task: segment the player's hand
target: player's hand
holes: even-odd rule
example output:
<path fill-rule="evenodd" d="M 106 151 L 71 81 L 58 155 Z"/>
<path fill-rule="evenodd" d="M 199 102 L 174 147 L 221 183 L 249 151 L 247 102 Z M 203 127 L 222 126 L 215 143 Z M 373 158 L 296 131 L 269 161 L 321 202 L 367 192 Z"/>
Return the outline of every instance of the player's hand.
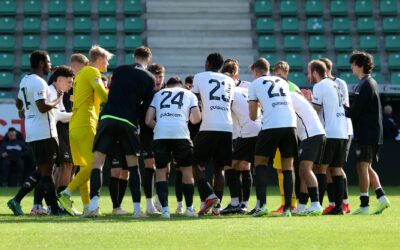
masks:
<path fill-rule="evenodd" d="M 306 99 L 310 102 L 312 101 L 312 94 L 311 90 L 307 89 L 301 89 L 301 92 Z"/>
<path fill-rule="evenodd" d="M 57 91 L 57 98 L 59 98 L 63 96 L 64 92 L 62 91 Z"/>
<path fill-rule="evenodd" d="M 20 119 L 24 119 L 25 117 L 24 113 L 24 109 L 22 109 L 18 111 L 18 115 Z"/>

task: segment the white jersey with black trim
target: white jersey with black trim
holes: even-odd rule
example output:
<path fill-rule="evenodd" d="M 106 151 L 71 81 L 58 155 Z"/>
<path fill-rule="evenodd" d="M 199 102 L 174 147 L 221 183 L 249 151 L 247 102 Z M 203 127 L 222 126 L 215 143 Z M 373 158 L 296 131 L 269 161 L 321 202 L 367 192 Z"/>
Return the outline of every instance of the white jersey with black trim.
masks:
<path fill-rule="evenodd" d="M 310 137 L 318 135 L 325 135 L 325 131 L 322 125 L 317 113 L 311 104 L 300 94 L 296 92 L 291 92 L 292 103 L 297 116 L 297 134 L 300 140 L 304 140 Z"/>
<path fill-rule="evenodd" d="M 250 82 L 242 80 L 239 79 L 237 83 L 236 82 L 236 87 L 239 87 L 249 89 L 250 83 Z"/>
<path fill-rule="evenodd" d="M 251 120 L 249 115 L 248 98 L 248 89 L 240 87 L 236 87 L 234 91 L 234 100 L 232 103 L 232 108 L 233 130 L 233 139 L 239 138 L 246 138 L 253 137 L 257 136 L 261 129 L 261 117 L 255 121 Z"/>
<path fill-rule="evenodd" d="M 157 92 L 154 96 L 150 106 L 156 110 L 156 125 L 154 129 L 154 139 L 190 139 L 190 133 L 188 127 L 188 122 L 191 108 L 198 107 L 198 101 L 196 96 L 188 90 L 180 87 L 174 87 L 172 88 L 165 88 Z"/>
<path fill-rule="evenodd" d="M 340 91 L 341 91 L 343 99 L 343 102 L 345 106 L 350 107 L 349 100 L 349 96 L 347 83 L 342 79 L 336 77 L 332 80 L 338 85 Z M 347 118 L 347 123 L 348 135 L 351 136 L 353 135 L 353 129 L 352 122 L 350 118 Z"/>
<path fill-rule="evenodd" d="M 273 76 L 262 76 L 252 82 L 249 89 L 249 101 L 257 101 L 261 104 L 262 112 L 262 129 L 282 128 L 291 127 L 296 127 L 296 116 L 294 111 L 287 81 L 279 77 Z"/>
<path fill-rule="evenodd" d="M 72 115 L 72 112 L 67 112 L 64 105 L 63 101 L 60 101 L 53 109 L 53 111 L 56 122 L 69 123 L 70 120 Z M 57 98 L 57 91 L 54 85 L 55 84 L 53 84 L 49 86 L 50 90 L 50 99 L 53 100 Z"/>
<path fill-rule="evenodd" d="M 313 94 L 312 103 L 321 107 L 321 109 L 319 112 L 319 116 L 325 130 L 327 138 L 338 139 L 348 139 L 347 124 L 347 119 L 345 116 L 345 112 L 343 104 L 342 95 L 337 84 L 330 79 L 328 77 L 313 85 Z"/>
<path fill-rule="evenodd" d="M 45 113 L 41 113 L 36 105 L 36 101 L 40 100 L 51 101 L 50 89 L 46 82 L 42 78 L 35 74 L 29 74 L 24 77 L 21 81 L 18 94 L 18 99 L 22 101 L 24 110 L 25 118 L 25 123 L 26 141 L 29 142 L 41 140 L 51 138 L 57 137 L 56 123 L 54 118 L 53 109 Z"/>
<path fill-rule="evenodd" d="M 199 73 L 194 76 L 192 92 L 199 95 L 202 103 L 202 122 L 200 127 L 200 131 L 213 131 L 232 132 L 231 104 L 233 99 L 233 91 L 235 87 L 234 80 L 228 76 L 220 73 L 208 71 L 206 72 Z"/>

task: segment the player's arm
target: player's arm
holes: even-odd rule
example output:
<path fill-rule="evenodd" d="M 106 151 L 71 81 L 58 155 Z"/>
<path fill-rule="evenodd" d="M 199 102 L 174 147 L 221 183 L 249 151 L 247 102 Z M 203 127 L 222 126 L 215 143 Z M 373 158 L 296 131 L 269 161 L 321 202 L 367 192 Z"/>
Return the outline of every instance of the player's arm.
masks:
<path fill-rule="evenodd" d="M 145 118 L 145 122 L 148 127 L 153 128 L 156 126 L 156 122 L 155 119 L 156 115 L 156 111 L 154 107 L 150 106 L 147 111 Z"/>
<path fill-rule="evenodd" d="M 23 104 L 22 99 L 21 101 L 18 97 L 16 100 L 16 106 L 18 110 L 19 111 L 23 109 Z"/>
<path fill-rule="evenodd" d="M 189 119 L 192 124 L 196 124 L 200 123 L 200 122 L 202 118 L 201 119 L 201 114 L 200 110 L 198 106 L 196 106 L 191 108 L 190 113 Z"/>
<path fill-rule="evenodd" d="M 320 112 L 321 108 L 323 104 L 323 88 L 321 87 L 322 86 L 317 84 L 315 85 L 314 85 L 311 98 L 311 102 L 314 108 L 317 112 Z"/>
<path fill-rule="evenodd" d="M 251 120 L 253 121 L 257 120 L 257 119 L 259 116 L 259 106 L 257 101 L 250 100 L 249 103 L 249 115 Z"/>
<path fill-rule="evenodd" d="M 54 111 L 54 116 L 57 122 L 58 121 L 59 121 L 63 123 L 68 123 L 70 120 L 72 116 L 72 113 L 66 112 L 62 112 L 57 108 L 55 108 Z"/>
<path fill-rule="evenodd" d="M 56 99 L 49 102 L 46 102 L 45 99 L 40 99 L 35 101 L 36 105 L 41 113 L 45 113 L 51 110 L 55 107 L 56 107 L 58 103 L 62 100 L 63 96 L 63 92 L 59 91 L 57 93 L 57 97 Z"/>

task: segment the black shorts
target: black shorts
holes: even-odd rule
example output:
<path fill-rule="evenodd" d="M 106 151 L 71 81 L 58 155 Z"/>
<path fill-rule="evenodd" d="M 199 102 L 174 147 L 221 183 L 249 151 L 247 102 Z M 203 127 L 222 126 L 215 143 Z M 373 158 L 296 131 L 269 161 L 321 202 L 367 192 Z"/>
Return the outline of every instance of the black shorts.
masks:
<path fill-rule="evenodd" d="M 259 133 L 256 145 L 255 155 L 267 157 L 271 158 L 275 156 L 277 148 L 279 148 L 282 158 L 291 158 L 297 155 L 297 137 L 295 128 L 288 127 L 286 128 L 279 128 L 267 129 L 263 130 Z"/>
<path fill-rule="evenodd" d="M 121 152 L 120 146 L 122 145 L 118 142 L 117 141 L 114 147 L 112 153 L 107 155 L 105 163 L 105 166 L 111 168 L 121 168 L 127 170 L 128 170 L 125 155 L 124 156 Z"/>
<path fill-rule="evenodd" d="M 193 142 L 194 145 L 193 154 L 194 163 L 198 164 L 200 163 L 207 162 L 213 158 L 214 166 L 219 168 L 225 166 L 231 166 L 232 156 L 232 132 L 214 131 L 200 131 L 195 138 Z"/>
<path fill-rule="evenodd" d="M 58 151 L 59 153 L 57 138 L 50 138 L 46 139 L 29 142 L 30 147 L 31 147 L 36 165 L 49 164 L 53 165 L 54 164 L 58 162 Z"/>
<path fill-rule="evenodd" d="M 325 151 L 324 154 L 321 164 L 325 165 L 329 165 L 329 167 L 344 167 L 346 157 L 346 153 L 347 139 L 336 139 L 328 138 L 326 141 Z"/>
<path fill-rule="evenodd" d="M 355 143 L 356 161 L 358 162 L 362 162 L 375 163 L 379 161 L 379 152 L 380 146 L 378 145 L 368 145 Z"/>
<path fill-rule="evenodd" d="M 120 145 L 119 149 L 122 155 L 135 155 L 139 153 L 139 141 L 138 136 L 137 129 L 131 125 L 125 122 L 110 118 L 101 120 L 98 126 L 93 146 L 93 152 L 96 151 L 109 155 L 113 154 L 116 145 L 119 141 Z"/>
<path fill-rule="evenodd" d="M 154 158 L 154 155 L 152 150 L 153 146 L 153 135 L 154 135 L 152 130 L 148 128 L 146 128 L 141 130 L 139 135 L 140 137 L 140 154 L 143 158 L 144 159 L 149 159 Z"/>
<path fill-rule="evenodd" d="M 298 158 L 299 157 L 299 162 L 304 161 L 311 161 L 317 164 L 321 163 L 325 148 L 326 140 L 326 139 L 325 135 L 317 135 L 310 137 L 300 142 Z"/>
<path fill-rule="evenodd" d="M 257 140 L 257 136 L 253 137 L 245 138 L 238 138 L 234 140 L 233 141 L 233 147 L 232 160 L 246 161 L 247 162 L 252 163 L 254 160 L 255 148 Z"/>
<path fill-rule="evenodd" d="M 57 130 L 59 145 L 59 160 L 60 162 L 71 163 L 73 162 L 70 148 L 69 137 L 69 125 L 68 123 L 64 123 L 58 122 L 57 125 Z"/>
<path fill-rule="evenodd" d="M 191 141 L 187 139 L 159 139 L 153 141 L 153 149 L 156 168 L 159 169 L 166 167 L 170 163 L 172 162 L 172 157 L 177 163 L 178 167 L 187 167 L 192 166 L 193 160 L 193 145 Z"/>

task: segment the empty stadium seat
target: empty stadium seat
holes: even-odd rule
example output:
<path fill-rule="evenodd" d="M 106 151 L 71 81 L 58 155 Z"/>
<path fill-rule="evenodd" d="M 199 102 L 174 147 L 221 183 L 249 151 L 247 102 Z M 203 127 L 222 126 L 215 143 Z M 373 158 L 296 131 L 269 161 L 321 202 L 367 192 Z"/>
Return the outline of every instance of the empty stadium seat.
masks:
<path fill-rule="evenodd" d="M 66 58 L 64 54 L 62 53 L 51 53 L 50 56 L 51 60 L 51 64 L 57 66 L 64 65 L 68 64 L 68 61 L 67 63 Z"/>
<path fill-rule="evenodd" d="M 16 29 L 16 20 L 15 18 L 7 17 L 3 17 L 1 18 L 0 19 L 0 32 L 3 33 L 14 33 Z"/>
<path fill-rule="evenodd" d="M 100 35 L 99 38 L 99 45 L 109 50 L 116 50 L 117 43 L 117 39 L 115 35 L 110 35 L 106 34 L 108 35 Z"/>
<path fill-rule="evenodd" d="M 30 53 L 26 53 L 22 54 L 22 63 L 21 65 L 23 69 L 29 69 L 30 67 Z"/>
<path fill-rule="evenodd" d="M 400 72 L 393 72 L 391 75 L 390 83 L 393 84 L 400 84 Z"/>
<path fill-rule="evenodd" d="M 297 5 L 297 1 L 291 0 L 283 0 L 281 1 L 280 2 L 280 15 L 285 16 L 293 16 L 297 15 L 297 10 L 298 12 Z"/>
<path fill-rule="evenodd" d="M 304 59 L 302 55 L 300 54 L 296 54 L 292 53 L 290 54 L 286 54 L 285 57 L 285 61 L 290 65 L 290 69 L 302 69 L 304 66 Z"/>
<path fill-rule="evenodd" d="M 350 55 L 347 53 L 342 53 L 344 54 L 339 54 L 337 55 L 336 68 L 341 69 L 350 69 L 350 62 L 349 64 Z"/>
<path fill-rule="evenodd" d="M 341 72 L 339 76 L 342 79 L 348 84 L 357 84 L 359 81 L 356 76 L 354 76 L 352 72 Z"/>
<path fill-rule="evenodd" d="M 348 51 L 352 49 L 352 40 L 351 36 L 345 35 L 338 35 L 340 36 L 335 36 L 334 41 L 334 46 L 335 50 L 340 51 Z"/>
<path fill-rule="evenodd" d="M 74 14 L 83 15 L 90 15 L 91 13 L 91 1 L 89 0 L 76 0 L 74 1 L 73 2 L 73 8 Z"/>
<path fill-rule="evenodd" d="M 66 22 L 65 18 L 61 17 L 52 17 L 48 19 L 48 31 L 51 33 L 56 33 L 60 32 L 64 33 L 66 29 Z"/>
<path fill-rule="evenodd" d="M 113 69 L 115 69 L 117 66 L 117 57 L 115 56 L 113 56 L 109 62 L 108 61 L 109 65 L 108 68 Z"/>
<path fill-rule="evenodd" d="M 346 0 L 332 0 L 334 1 L 330 1 L 330 11 L 331 15 L 336 16 L 347 15 L 348 11 L 348 1 Z"/>
<path fill-rule="evenodd" d="M 124 64 L 132 64 L 134 63 L 133 54 L 131 53 L 126 53 L 124 59 Z"/>
<path fill-rule="evenodd" d="M 373 55 L 374 64 L 374 68 L 376 69 L 380 69 L 381 67 L 381 63 L 380 54 L 378 53 L 371 53 L 372 57 Z"/>
<path fill-rule="evenodd" d="M 13 83 L 14 78 L 13 80 L 14 77 L 12 72 L 0 72 L 0 87 L 7 87 L 13 85 L 14 81 Z"/>
<path fill-rule="evenodd" d="M 13 0 L 1 0 L 0 3 L 0 16 L 8 15 L 15 16 L 16 12 L 17 4 L 17 2 Z"/>
<path fill-rule="evenodd" d="M 136 17 L 126 17 L 124 21 L 124 31 L 127 33 L 139 33 L 143 31 L 143 23 L 141 19 L 142 18 Z"/>
<path fill-rule="evenodd" d="M 98 5 L 99 8 L 98 11 L 100 15 L 109 14 L 115 14 L 116 10 L 116 1 L 112 0 L 99 0 Z"/>
<path fill-rule="evenodd" d="M 379 84 L 385 84 L 387 83 L 382 73 L 378 72 L 374 72 L 371 74 L 372 78 L 374 78 L 378 85 Z"/>
<path fill-rule="evenodd" d="M 0 91 L 0 99 L 9 99 L 14 98 L 14 96 L 12 92 L 8 91 Z"/>
<path fill-rule="evenodd" d="M 90 36 L 88 35 L 75 35 L 73 39 L 73 45 L 74 49 L 79 50 L 88 50 L 92 45 L 92 40 Z"/>
<path fill-rule="evenodd" d="M 272 33 L 274 30 L 274 22 L 272 18 L 257 18 L 256 23 L 256 31 L 259 33 Z M 126 20 L 125 21 L 126 23 Z"/>
<path fill-rule="evenodd" d="M 60 34 L 61 35 L 49 35 L 47 38 L 48 50 L 52 51 L 57 50 L 65 50 L 66 44 L 66 40 L 65 36 Z"/>
<path fill-rule="evenodd" d="M 383 0 L 378 2 L 380 2 L 380 14 L 384 16 L 397 15 L 398 8 L 397 5 L 397 0 Z"/>
<path fill-rule="evenodd" d="M 40 15 L 42 10 L 41 1 L 42 0 L 24 0 L 23 8 L 24 12 L 24 15 Z"/>
<path fill-rule="evenodd" d="M 0 51 L 14 51 L 15 47 L 15 36 L 9 35 L 1 35 L 0 38 Z"/>
<path fill-rule="evenodd" d="M 301 40 L 299 36 L 297 35 L 291 35 L 289 36 L 285 36 L 284 39 L 284 44 L 283 44 L 285 52 L 286 51 L 300 51 L 302 46 L 301 44 Z"/>
<path fill-rule="evenodd" d="M 388 33 L 395 33 L 400 31 L 400 18 L 397 18 L 391 17 L 389 18 L 384 18 L 383 21 L 383 32 Z"/>
<path fill-rule="evenodd" d="M 113 17 L 101 17 L 99 20 L 99 32 L 102 33 L 115 32 L 116 30 L 116 19 Z"/>
<path fill-rule="evenodd" d="M 363 17 L 357 19 L 357 25 L 356 27 L 358 32 L 363 33 L 373 33 L 375 32 L 375 28 L 374 21 L 372 17 Z"/>
<path fill-rule="evenodd" d="M 385 46 L 386 50 L 391 51 L 396 51 L 400 50 L 400 35 L 392 35 L 390 36 L 386 36 L 385 39 Z"/>
<path fill-rule="evenodd" d="M 90 17 L 84 17 L 80 16 L 82 17 L 77 17 L 73 19 L 74 21 L 74 32 L 90 32 L 90 31 L 92 28 L 92 23 Z"/>
<path fill-rule="evenodd" d="M 372 15 L 372 4 L 371 0 L 356 0 L 355 7 L 355 13 L 357 16 L 368 15 Z"/>
<path fill-rule="evenodd" d="M 314 35 L 309 37 L 309 41 L 308 46 L 309 44 L 309 49 L 312 51 L 319 51 L 326 50 L 327 47 L 327 43 L 326 38 L 327 37 L 318 35 Z"/>
<path fill-rule="evenodd" d="M 258 39 L 259 50 L 260 49 L 262 51 L 272 51 L 276 50 L 276 40 L 274 36 L 260 36 Z"/>
<path fill-rule="evenodd" d="M 303 72 L 299 71 L 298 72 L 294 71 L 290 71 L 288 79 L 300 87 L 304 86 L 307 87 L 311 87 L 311 85 L 310 85 L 306 75 Z"/>
<path fill-rule="evenodd" d="M 297 18 L 283 18 L 282 21 L 282 32 L 285 33 L 289 33 L 296 32 L 296 34 L 299 30 L 299 22 Z"/>
<path fill-rule="evenodd" d="M 14 54 L 10 53 L 1 53 L 0 56 L 0 68 L 3 69 L 7 69 L 12 70 L 14 65 L 15 65 L 15 58 Z"/>
<path fill-rule="evenodd" d="M 270 64 L 270 65 L 274 65 L 278 60 L 278 56 L 275 54 L 271 54 L 267 53 L 269 54 L 261 54 L 260 56 L 261 58 L 265 58 Z"/>
<path fill-rule="evenodd" d="M 255 3 L 254 7 L 254 11 L 256 16 L 268 16 L 272 15 L 272 1 L 270 0 L 257 0 Z"/>
<path fill-rule="evenodd" d="M 388 68 L 391 69 L 400 69 L 400 53 L 390 53 L 392 54 L 388 54 Z"/>
<path fill-rule="evenodd" d="M 65 14 L 66 6 L 66 1 L 62 0 L 50 0 L 48 3 L 48 12 L 50 16 L 60 15 L 64 15 Z"/>
<path fill-rule="evenodd" d="M 124 3 L 124 13 L 130 15 L 136 14 L 140 14 L 142 11 L 141 5 L 141 1 L 139 0 L 125 0 Z"/>
<path fill-rule="evenodd" d="M 374 50 L 374 52 L 377 48 L 378 44 L 376 36 L 371 35 L 368 35 L 364 36 L 360 36 L 359 43 L 359 45 L 360 49 L 369 50 Z"/>
<path fill-rule="evenodd" d="M 36 17 L 26 17 L 28 18 L 24 18 L 23 23 L 23 31 L 26 33 L 38 33 L 40 32 L 41 24 L 40 18 Z"/>
<path fill-rule="evenodd" d="M 350 22 L 348 18 L 346 17 L 336 17 L 338 18 L 333 18 L 332 23 L 332 31 L 335 33 L 349 33 L 350 31 Z"/>
<path fill-rule="evenodd" d="M 308 33 L 323 33 L 325 29 L 324 28 L 324 22 L 322 18 L 311 18 L 307 19 L 307 25 L 306 29 Z"/>
<path fill-rule="evenodd" d="M 24 35 L 22 41 L 22 49 L 25 50 L 36 50 L 40 48 L 40 36 L 38 35 Z"/>
<path fill-rule="evenodd" d="M 124 46 L 126 50 L 134 50 L 135 48 L 143 45 L 142 40 L 140 36 L 132 35 L 126 35 L 124 39 Z"/>
<path fill-rule="evenodd" d="M 311 15 L 315 15 L 322 16 L 323 14 L 323 5 L 322 1 L 311 0 L 307 0 L 306 3 L 305 7 L 305 11 L 306 15 L 311 16 Z"/>
<path fill-rule="evenodd" d="M 328 57 L 327 54 L 323 53 L 313 53 L 312 55 L 311 53 L 310 59 L 313 60 L 322 58 L 326 58 Z"/>

